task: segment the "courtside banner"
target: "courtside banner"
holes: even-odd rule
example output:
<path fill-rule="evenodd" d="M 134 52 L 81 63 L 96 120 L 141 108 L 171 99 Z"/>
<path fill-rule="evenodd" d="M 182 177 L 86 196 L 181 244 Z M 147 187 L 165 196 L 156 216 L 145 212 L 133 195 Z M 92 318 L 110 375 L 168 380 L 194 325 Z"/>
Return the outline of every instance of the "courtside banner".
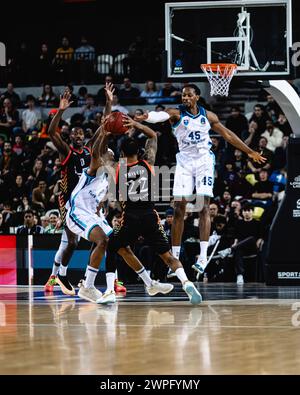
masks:
<path fill-rule="evenodd" d="M 17 274 L 16 267 L 17 269 L 16 258 L 16 236 L 0 236 L 0 285 L 17 285 Z"/>

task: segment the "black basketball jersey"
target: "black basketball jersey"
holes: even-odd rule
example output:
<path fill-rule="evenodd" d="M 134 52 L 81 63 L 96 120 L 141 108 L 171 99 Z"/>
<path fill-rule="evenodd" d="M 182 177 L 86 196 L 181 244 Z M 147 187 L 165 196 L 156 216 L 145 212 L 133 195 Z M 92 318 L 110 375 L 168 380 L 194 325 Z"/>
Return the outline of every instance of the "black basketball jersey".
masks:
<path fill-rule="evenodd" d="M 70 146 L 70 150 L 68 155 L 62 163 L 61 174 L 60 192 L 59 199 L 59 205 L 63 222 L 65 219 L 65 206 L 70 197 L 73 190 L 76 186 L 82 173 L 83 169 L 89 167 L 91 160 L 91 153 L 89 148 L 85 147 L 80 151 L 77 150 Z"/>
<path fill-rule="evenodd" d="M 154 192 L 154 174 L 151 166 L 146 160 L 137 160 L 139 161 L 123 166 L 118 164 L 116 175 L 116 187 L 117 199 L 121 204 L 124 210 L 132 209 L 134 210 L 138 209 L 141 210 L 154 209 L 153 197 L 152 192 Z"/>

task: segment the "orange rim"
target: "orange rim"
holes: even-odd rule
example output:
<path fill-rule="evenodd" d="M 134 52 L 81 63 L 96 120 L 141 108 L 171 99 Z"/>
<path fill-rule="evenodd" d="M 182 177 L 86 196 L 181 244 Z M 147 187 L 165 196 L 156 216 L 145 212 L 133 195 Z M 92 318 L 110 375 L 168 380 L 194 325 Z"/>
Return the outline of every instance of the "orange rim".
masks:
<path fill-rule="evenodd" d="M 215 63 L 213 64 L 201 64 L 201 66 L 202 70 L 206 71 L 208 69 L 213 72 L 220 71 L 221 73 L 226 70 L 229 71 L 235 71 L 237 67 L 237 65 L 232 63 Z"/>

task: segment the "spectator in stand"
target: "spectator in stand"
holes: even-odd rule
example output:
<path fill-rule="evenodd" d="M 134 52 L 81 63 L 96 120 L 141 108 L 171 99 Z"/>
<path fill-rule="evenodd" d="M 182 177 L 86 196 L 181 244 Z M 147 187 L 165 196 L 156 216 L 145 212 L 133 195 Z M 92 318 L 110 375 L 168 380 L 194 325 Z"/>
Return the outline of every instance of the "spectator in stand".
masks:
<path fill-rule="evenodd" d="M 94 72 L 95 52 L 95 48 L 89 44 L 87 38 L 83 36 L 81 38 L 81 46 L 75 50 L 74 59 L 78 67 L 80 83 L 82 84 L 90 82 L 93 76 Z"/>
<path fill-rule="evenodd" d="M 12 82 L 9 82 L 7 85 L 7 90 L 0 96 L 1 101 L 3 101 L 6 99 L 10 99 L 11 102 L 13 107 L 15 108 L 19 108 L 21 105 L 21 101 L 19 95 L 14 91 L 14 87 Z"/>
<path fill-rule="evenodd" d="M 69 41 L 70 40 L 66 37 L 63 37 L 62 40 L 61 44 L 62 44 L 56 51 L 55 59 L 55 63 L 58 65 L 63 65 L 67 63 L 67 62 L 71 62 L 73 59 L 74 49 L 70 46 Z"/>
<path fill-rule="evenodd" d="M 247 161 L 247 166 L 251 171 L 253 174 L 258 173 L 261 169 L 265 169 L 267 170 L 271 168 L 273 157 L 273 152 L 266 148 L 267 146 L 268 141 L 265 137 L 261 137 L 259 141 L 257 150 L 261 155 L 267 159 L 267 161 L 263 164 L 259 164 L 250 160 Z"/>
<path fill-rule="evenodd" d="M 9 139 L 10 139 L 13 133 L 15 128 L 18 128 L 20 120 L 19 119 L 19 113 L 12 104 L 11 100 L 9 98 L 5 98 L 3 102 L 3 106 L 0 111 L 0 133 L 4 134 L 8 140 Z M 16 131 L 18 130 L 20 129 L 16 129 Z"/>
<path fill-rule="evenodd" d="M 17 234 L 22 235 L 31 235 L 40 234 L 44 233 L 44 232 L 43 228 L 39 225 L 35 225 L 34 215 L 34 211 L 32 210 L 26 210 L 24 213 L 24 225 L 20 226 L 17 230 Z"/>
<path fill-rule="evenodd" d="M 287 163 L 287 149 L 289 136 L 284 136 L 282 140 L 282 143 L 280 147 L 277 147 L 274 153 L 273 166 L 274 170 L 279 170 L 285 168 Z"/>
<path fill-rule="evenodd" d="M 123 113 L 127 115 L 129 112 L 129 111 L 126 107 L 122 106 L 119 102 L 119 99 L 117 95 L 115 94 L 114 93 L 113 97 L 111 109 L 111 111 L 118 111 Z"/>
<path fill-rule="evenodd" d="M 0 158 L 3 154 L 4 144 L 5 140 L 4 136 L 1 136 L 0 134 Z"/>
<path fill-rule="evenodd" d="M 58 110 L 57 109 L 53 109 L 49 111 L 49 113 L 48 118 L 45 120 L 43 124 L 42 129 L 39 135 L 40 139 L 50 139 L 48 132 L 49 124 L 50 126 L 51 121 Z M 63 120 L 60 120 L 58 128 L 58 130 L 62 130 L 63 126 L 68 124 Z M 74 115 L 70 118 L 72 119 L 76 115 L 78 115 L 82 117 L 82 123 L 84 119 L 82 115 L 80 114 L 72 114 Z"/>
<path fill-rule="evenodd" d="M 95 57 L 95 49 L 93 46 L 89 45 L 87 38 L 84 36 L 82 36 L 81 39 L 81 43 L 80 47 L 76 48 L 74 58 L 77 61 L 85 60 L 86 61 L 94 61 Z"/>
<path fill-rule="evenodd" d="M 49 84 L 44 84 L 43 89 L 42 95 L 38 98 L 39 105 L 42 107 L 46 108 L 57 107 L 58 105 L 58 97 L 54 94 L 52 86 Z"/>
<path fill-rule="evenodd" d="M 15 53 L 15 56 L 11 59 L 11 63 L 13 75 L 12 79 L 16 85 L 21 86 L 28 85 L 26 86 L 31 86 L 32 79 L 33 75 L 32 68 L 33 63 L 33 59 L 31 55 L 30 48 L 29 51 L 26 42 L 21 42 L 20 46 Z"/>
<path fill-rule="evenodd" d="M 18 200 L 17 202 L 13 204 L 14 212 L 14 214 L 13 219 L 14 217 L 13 224 L 14 226 L 18 226 L 23 223 L 23 214 L 25 210 L 30 209 L 31 209 L 27 196 L 23 196 L 22 199 Z"/>
<path fill-rule="evenodd" d="M 4 207 L 1 213 L 2 215 L 2 228 L 4 233 L 9 234 L 10 227 L 13 226 L 14 218 L 14 213 L 12 209 L 11 203 L 7 202 L 5 202 L 4 205 Z"/>
<path fill-rule="evenodd" d="M 138 88 L 132 86 L 131 80 L 127 77 L 126 76 L 123 80 L 123 87 L 119 92 L 118 96 L 121 102 L 126 105 L 134 104 L 138 104 L 140 100 L 139 98 L 140 96 L 140 92 Z"/>
<path fill-rule="evenodd" d="M 230 212 L 230 208 L 232 199 L 232 196 L 230 192 L 228 187 L 226 187 L 225 191 L 224 191 L 219 203 L 219 208 L 220 214 L 226 215 Z"/>
<path fill-rule="evenodd" d="M 260 237 L 260 228 L 259 224 L 253 217 L 253 213 L 254 211 L 253 206 L 246 202 L 242 209 L 242 213 L 243 219 L 238 221 L 236 226 L 235 239 L 234 243 L 231 248 L 230 248 L 217 252 L 224 258 L 229 255 L 233 252 L 234 256 L 235 266 L 237 278 L 237 284 L 242 285 L 244 282 L 244 257 L 247 256 L 252 255 L 257 253 L 257 242 Z"/>
<path fill-rule="evenodd" d="M 213 202 L 211 202 L 209 206 L 209 210 L 210 218 L 212 226 L 213 229 L 214 225 L 214 220 L 217 215 L 218 215 L 219 211 L 219 207 L 217 203 Z"/>
<path fill-rule="evenodd" d="M 86 103 L 85 106 L 81 108 L 81 111 L 83 115 L 86 122 L 90 121 L 90 120 L 94 119 L 94 117 L 97 112 L 101 112 L 100 108 L 99 107 L 95 105 L 95 100 L 93 95 L 89 94 L 88 94 L 86 99 Z M 72 126 L 74 126 L 72 122 L 71 121 Z"/>
<path fill-rule="evenodd" d="M 49 185 L 55 185 L 61 178 L 61 161 L 59 157 L 57 157 L 54 162 L 54 165 L 52 170 L 50 174 L 49 181 Z"/>
<path fill-rule="evenodd" d="M 78 107 L 83 107 L 86 103 L 88 92 L 87 88 L 83 86 L 81 87 L 80 87 L 78 91 L 77 104 Z"/>
<path fill-rule="evenodd" d="M 3 215 L 1 211 L 0 213 L 0 234 L 7 234 L 8 232 L 7 225 L 6 227 L 3 219 Z"/>
<path fill-rule="evenodd" d="M 50 223 L 50 217 L 47 215 L 43 215 L 45 216 L 41 216 L 40 221 L 41 219 L 41 226 L 43 227 L 44 231 L 45 234 L 45 229 L 47 228 Z"/>
<path fill-rule="evenodd" d="M 28 108 L 22 112 L 22 129 L 25 134 L 31 134 L 32 131 L 35 130 L 39 131 L 41 127 L 41 123 L 42 117 L 40 110 L 35 107 L 35 99 L 32 95 L 28 95 L 26 99 L 26 104 Z"/>
<path fill-rule="evenodd" d="M 63 231 L 61 227 L 58 227 L 59 223 L 59 219 L 60 217 L 58 211 L 52 211 L 49 216 L 49 225 L 45 228 L 44 233 L 49 234 L 53 234 L 62 233 L 62 231 Z"/>
<path fill-rule="evenodd" d="M 15 142 L 13 146 L 12 150 L 18 157 L 23 154 L 24 146 L 23 141 L 21 136 L 17 135 L 16 137 L 15 135 Z"/>
<path fill-rule="evenodd" d="M 18 167 L 19 163 L 19 161 L 16 154 L 12 152 L 12 146 L 10 142 L 5 142 L 4 145 L 3 155 L 0 158 L 0 175 L 3 177 L 8 177 L 6 178 L 13 176 L 14 173 Z"/>
<path fill-rule="evenodd" d="M 72 102 L 70 106 L 71 107 L 77 107 L 77 97 L 74 93 L 74 89 L 72 84 L 67 84 L 65 87 L 64 92 L 69 92 L 71 96 L 70 97 L 70 101 Z"/>
<path fill-rule="evenodd" d="M 263 105 L 258 104 L 254 106 L 254 111 L 249 121 L 249 136 L 245 141 L 246 144 L 251 146 L 252 147 L 256 147 L 260 138 L 261 134 L 266 130 L 266 121 L 270 119 Z"/>
<path fill-rule="evenodd" d="M 37 187 L 33 189 L 32 194 L 32 202 L 33 206 L 36 210 L 40 212 L 44 212 L 48 208 L 48 204 L 50 199 L 50 193 L 47 187 L 47 184 L 45 180 L 40 180 Z"/>
<path fill-rule="evenodd" d="M 272 95 L 267 95 L 267 104 L 265 108 L 272 122 L 276 122 L 281 112 L 281 108 L 280 107 L 275 101 Z"/>
<path fill-rule="evenodd" d="M 37 158 L 35 161 L 32 171 L 27 180 L 26 183 L 30 190 L 32 190 L 34 186 L 36 186 L 40 180 L 44 180 L 47 179 L 47 175 L 48 177 L 46 170 L 45 170 L 43 161 L 41 159 Z"/>
<path fill-rule="evenodd" d="M 293 132 L 291 127 L 285 115 L 281 113 L 278 118 L 277 122 L 275 124 L 276 128 L 277 127 L 283 132 L 284 136 L 290 136 Z"/>
<path fill-rule="evenodd" d="M 273 152 L 274 152 L 277 147 L 281 146 L 283 137 L 283 133 L 277 128 L 275 128 L 273 122 L 269 120 L 266 123 L 267 127 L 266 131 L 261 135 L 266 138 L 268 142 L 267 145 L 267 149 L 268 149 Z"/>
<path fill-rule="evenodd" d="M 228 226 L 234 228 L 236 227 L 237 221 L 241 220 L 243 219 L 242 214 L 242 208 L 241 201 L 236 199 L 231 202 L 230 209 L 227 216 L 228 220 Z"/>
<path fill-rule="evenodd" d="M 15 179 L 15 182 L 13 186 L 11 187 L 10 192 L 10 201 L 13 202 L 13 205 L 15 209 L 16 209 L 18 205 L 22 202 L 23 197 L 27 195 L 28 193 L 27 189 L 23 180 L 23 179 L 22 175 L 17 175 Z"/>
<path fill-rule="evenodd" d="M 232 160 L 227 160 L 225 163 L 225 169 L 223 175 L 223 179 L 225 184 L 229 189 L 231 191 L 239 180 L 239 178 L 238 174 L 235 169 L 234 164 Z"/>
<path fill-rule="evenodd" d="M 177 88 L 173 86 L 171 81 L 166 81 L 161 89 L 160 94 L 162 97 L 161 102 L 164 103 L 180 103 L 182 92 Z"/>
<path fill-rule="evenodd" d="M 227 118 L 226 123 L 226 127 L 234 132 L 237 136 L 243 140 L 247 137 L 248 133 L 248 128 L 249 128 L 247 119 L 241 112 L 240 108 L 237 106 L 233 106 L 231 109 L 231 115 Z M 227 149 L 230 147 L 235 148 L 231 145 L 228 145 Z"/>
<path fill-rule="evenodd" d="M 146 45 L 143 38 L 138 35 L 135 39 L 129 46 L 128 51 L 128 55 L 124 62 L 124 66 L 125 70 L 130 70 L 130 78 L 136 81 L 140 82 L 145 74 L 145 53 Z"/>
<path fill-rule="evenodd" d="M 246 165 L 247 165 L 245 156 L 243 152 L 238 149 L 235 149 L 234 152 L 234 156 L 233 161 L 235 168 L 237 172 L 242 171 L 243 171 L 246 169 Z"/>
<path fill-rule="evenodd" d="M 224 165 L 224 158 L 225 154 L 224 150 L 221 146 L 219 137 L 212 136 L 211 139 L 212 145 L 211 150 L 214 154 L 215 156 L 215 168 L 216 168 L 218 172 L 222 173 L 222 172 Z"/>
<path fill-rule="evenodd" d="M 259 172 L 259 181 L 254 184 L 252 195 L 252 203 L 253 205 L 261 207 L 270 206 L 272 202 L 273 194 L 273 184 L 272 182 L 268 180 L 268 171 L 262 168 Z"/>
<path fill-rule="evenodd" d="M 151 80 L 149 80 L 146 82 L 145 89 L 140 93 L 140 97 L 145 98 L 147 104 L 155 104 L 159 102 L 160 102 L 161 95 L 161 91 L 159 91 L 157 90 L 155 82 Z"/>
<path fill-rule="evenodd" d="M 41 46 L 41 47 L 37 62 L 36 74 L 36 78 L 38 83 L 43 83 L 47 81 L 53 82 L 53 57 L 49 52 L 48 46 L 45 42 Z"/>
<path fill-rule="evenodd" d="M 39 155 L 44 145 L 44 140 L 39 137 L 38 131 L 35 130 L 34 129 L 28 137 L 27 135 L 28 139 L 26 146 L 27 145 L 29 149 L 29 150 L 33 155 L 34 159 Z"/>
<path fill-rule="evenodd" d="M 164 229 L 165 232 L 168 238 L 169 242 L 171 242 L 171 230 L 173 222 L 174 216 L 174 209 L 171 207 L 166 210 L 165 215 L 166 217 L 163 225 Z"/>
<path fill-rule="evenodd" d="M 103 87 L 99 89 L 96 99 L 98 103 L 100 106 L 104 106 L 106 102 L 105 89 L 106 84 L 114 84 L 114 94 L 118 95 L 119 91 L 117 87 L 115 85 L 113 81 L 113 77 L 110 75 L 106 75 L 104 82 L 104 86 Z"/>

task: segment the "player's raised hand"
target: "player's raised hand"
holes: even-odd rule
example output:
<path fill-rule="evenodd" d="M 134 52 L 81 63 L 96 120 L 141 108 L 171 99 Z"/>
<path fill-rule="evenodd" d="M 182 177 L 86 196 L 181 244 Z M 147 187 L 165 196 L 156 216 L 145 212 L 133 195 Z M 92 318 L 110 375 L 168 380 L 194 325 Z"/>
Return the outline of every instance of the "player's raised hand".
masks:
<path fill-rule="evenodd" d="M 250 158 L 255 162 L 260 163 L 264 163 L 268 160 L 259 153 L 255 151 L 254 151 L 248 154 L 249 159 Z"/>
<path fill-rule="evenodd" d="M 59 110 L 64 111 L 68 108 L 70 107 L 73 102 L 74 101 L 70 101 L 71 95 L 71 93 L 67 90 L 62 94 L 64 95 L 60 95 L 60 97 Z"/>
<path fill-rule="evenodd" d="M 122 114 L 123 124 L 125 127 L 130 128 L 128 129 L 134 128 L 139 126 L 138 122 L 136 122 L 136 121 L 125 114 Z"/>
<path fill-rule="evenodd" d="M 105 92 L 106 100 L 111 101 L 113 100 L 113 96 L 115 89 L 113 84 L 111 83 L 106 83 L 104 88 Z"/>

